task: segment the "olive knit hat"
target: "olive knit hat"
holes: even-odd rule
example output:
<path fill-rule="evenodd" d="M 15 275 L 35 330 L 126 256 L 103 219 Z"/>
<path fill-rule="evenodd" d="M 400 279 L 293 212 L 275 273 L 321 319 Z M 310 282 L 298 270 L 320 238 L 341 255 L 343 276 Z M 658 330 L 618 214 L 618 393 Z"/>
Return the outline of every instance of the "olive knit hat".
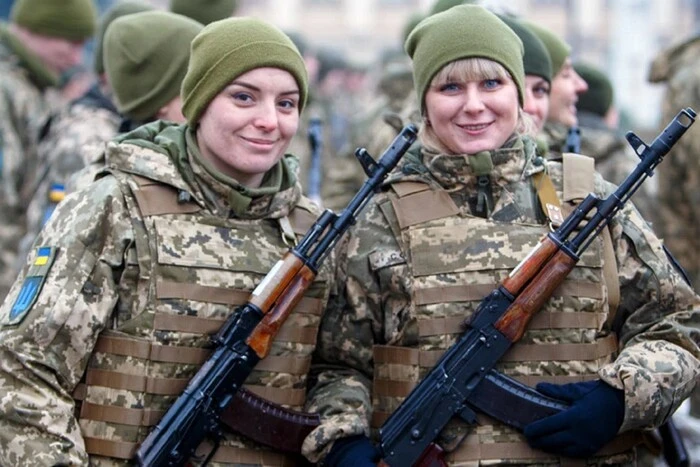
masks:
<path fill-rule="evenodd" d="M 231 17 L 237 6 L 237 0 L 170 0 L 170 10 L 171 12 L 187 16 L 205 25 L 215 21 Z"/>
<path fill-rule="evenodd" d="M 187 17 L 164 11 L 148 11 L 124 16 L 116 19 L 108 26 L 104 40 L 104 60 L 106 73 L 114 92 L 118 110 L 126 116 L 139 121 L 143 121 L 154 117 L 160 108 L 178 96 L 180 87 L 187 70 L 191 42 L 203 28 L 201 24 Z"/>
<path fill-rule="evenodd" d="M 423 111 L 425 93 L 435 75 L 446 65 L 456 60 L 477 57 L 489 59 L 500 64 L 509 72 L 517 87 L 521 107 L 524 101 L 523 45 L 516 33 L 494 14 L 479 5 L 460 5 L 426 18 L 417 25 L 409 35 L 405 43 L 405 49 L 413 62 L 414 81 L 420 104 Z"/>
<path fill-rule="evenodd" d="M 103 53 L 104 35 L 109 25 L 115 20 L 120 17 L 136 13 L 153 10 L 155 8 L 143 1 L 133 0 L 125 0 L 116 3 L 105 12 L 100 21 L 95 38 L 94 57 L 94 72 L 99 75 L 105 72 Z"/>
<path fill-rule="evenodd" d="M 523 43 L 524 49 L 524 71 L 525 75 L 532 75 L 540 77 L 551 83 L 552 77 L 552 69 L 551 60 L 544 44 L 533 32 L 518 20 L 511 17 L 498 15 L 518 36 Z"/>
<path fill-rule="evenodd" d="M 571 47 L 559 37 L 549 30 L 537 24 L 523 20 L 523 24 L 533 32 L 544 44 L 549 54 L 552 65 L 552 77 L 556 76 L 562 68 L 567 57 L 569 57 L 571 52 Z"/>
<path fill-rule="evenodd" d="M 301 55 L 291 39 L 276 27 L 259 19 L 248 17 L 233 17 L 208 24 L 193 41 L 189 68 L 182 84 L 181 94 L 183 101 L 183 112 L 190 125 L 196 125 L 202 113 L 214 97 L 235 78 L 255 68 L 266 67 L 280 68 L 289 72 L 295 79 L 299 87 L 300 94 L 299 111 L 303 109 L 308 91 L 308 79 L 305 64 Z"/>
<path fill-rule="evenodd" d="M 579 111 L 587 111 L 595 114 L 604 117 L 612 105 L 614 96 L 612 84 L 608 77 L 599 69 L 587 63 L 574 63 L 574 69 L 588 85 L 588 90 L 578 95 L 577 107 Z"/>
<path fill-rule="evenodd" d="M 97 18 L 96 10 L 92 0 L 16 0 L 10 14 L 10 21 L 35 33 L 51 37 L 57 37 L 75 41 L 84 41 L 95 33 Z"/>

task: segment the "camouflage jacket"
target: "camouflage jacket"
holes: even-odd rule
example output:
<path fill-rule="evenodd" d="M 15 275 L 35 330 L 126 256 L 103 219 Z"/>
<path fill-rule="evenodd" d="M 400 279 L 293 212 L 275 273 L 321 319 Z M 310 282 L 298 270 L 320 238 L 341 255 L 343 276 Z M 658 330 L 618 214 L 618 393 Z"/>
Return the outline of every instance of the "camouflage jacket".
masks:
<path fill-rule="evenodd" d="M 659 208 L 656 223 L 666 244 L 674 255 L 680 259 L 696 289 L 700 290 L 700 189 L 700 157 L 700 128 L 694 124 L 675 146 L 657 170 Z M 691 107 L 697 111 L 700 107 L 700 93 L 697 89 L 700 85 L 700 36 L 696 36 L 663 52 L 652 63 L 649 78 L 652 83 L 662 83 L 667 87 L 662 104 L 662 114 L 661 121 L 666 125 L 682 108 Z"/>
<path fill-rule="evenodd" d="M 65 198 L 40 234 L 35 249 L 0 311 L 0 444 L 0 465 L 125 465 L 135 448 L 185 385 L 208 354 L 209 334 L 215 333 L 225 318 L 242 302 L 288 248 L 315 219 L 316 209 L 303 197 L 286 160 L 271 169 L 260 189 L 245 188 L 211 169 L 200 159 L 193 134 L 184 126 L 155 122 L 109 143 L 107 151 L 108 171 L 90 186 Z M 262 360 L 245 383 L 252 391 L 299 410 L 303 407 L 307 373 L 321 315 L 332 286 L 333 258 L 331 254 L 298 307 L 283 326 L 267 359 Z M 213 464 L 282 464 L 282 457 L 240 437 L 227 434 Z"/>
<path fill-rule="evenodd" d="M 34 195 L 26 209 L 27 223 L 27 232 L 21 242 L 19 250 L 19 257 L 24 259 L 37 235 L 52 213 L 58 203 L 70 192 L 75 190 L 75 184 L 79 173 L 90 165 L 93 178 L 100 169 L 106 143 L 118 134 L 121 117 L 112 103 L 95 84 L 87 94 L 56 114 L 51 116 L 45 126 L 44 135 L 39 142 L 38 153 L 43 165 Z"/>
<path fill-rule="evenodd" d="M 535 155 L 534 143 L 515 144 L 510 148 L 493 152 L 491 178 L 495 205 L 488 220 L 471 216 L 477 181 L 468 156 L 447 156 L 423 152 L 419 157 L 405 157 L 401 167 L 352 229 L 342 258 L 344 290 L 335 306 L 327 310 L 322 325 L 315 369 L 318 380 L 309 406 L 337 423 L 324 426 L 307 438 L 306 448 L 321 457 L 335 438 L 369 431 L 370 419 L 379 418 L 375 408 L 387 405 L 377 395 L 383 386 L 377 379 L 413 381 L 427 368 L 393 364 L 377 369 L 377 357 L 382 346 L 403 347 L 427 353 L 451 345 L 459 328 L 446 331 L 450 321 L 467 319 L 481 298 L 495 286 L 495 278 L 486 274 L 490 269 L 502 267 L 500 274 L 508 274 L 506 256 L 521 257 L 546 230 L 534 204 L 531 175 L 544 169 L 545 163 Z M 700 351 L 695 331 L 700 302 L 669 263 L 658 240 L 633 206 L 628 205 L 615 217 L 610 229 L 618 268 L 622 299 L 614 329 L 608 323 L 607 293 L 588 298 L 555 295 L 547 304 L 547 314 L 564 315 L 568 312 L 592 312 L 600 318 L 583 329 L 561 329 L 545 325 L 527 331 L 522 343 L 533 346 L 594 343 L 616 337 L 620 347 L 619 355 L 585 361 L 532 358 L 530 362 L 502 361 L 498 368 L 531 383 L 544 378 L 600 378 L 625 392 L 626 410 L 622 431 L 659 426 L 692 390 L 698 374 Z M 399 214 L 392 203 L 397 183 L 416 180 L 446 194 L 460 211 L 431 232 L 402 230 L 399 218 L 412 216 L 415 212 L 408 203 Z M 480 423 L 468 446 L 507 442 L 523 442 L 521 435 L 509 428 L 488 423 L 484 430 Z M 593 250 L 574 271 L 576 280 L 590 280 L 600 273 L 600 253 Z M 448 425 L 440 437 L 444 447 L 453 450 L 466 433 Z M 562 170 L 559 162 L 546 162 L 547 169 L 559 192 L 562 188 Z M 611 191 L 613 186 L 597 177 L 595 192 L 601 196 Z M 449 293 L 448 289 L 473 287 L 483 285 L 481 293 Z M 532 463 L 544 460 L 542 453 L 517 462 Z M 483 230 L 484 223 L 501 226 L 500 231 Z M 425 212 L 438 209 L 435 203 L 428 203 Z M 424 328 L 420 323 L 430 320 L 432 330 Z M 630 462 L 630 456 L 607 461 Z M 440 243 L 451 237 L 450 246 Z M 498 455 L 489 461 L 499 464 Z"/>
<path fill-rule="evenodd" d="M 41 165 L 37 151 L 38 142 L 43 124 L 51 109 L 56 97 L 50 97 L 51 87 L 58 84 L 57 78 L 50 73 L 31 52 L 24 48 L 18 39 L 10 33 L 6 26 L 0 23 L 0 178 L 2 185 L 0 192 L 0 216 L 3 220 L 3 224 L 0 228 L 0 300 L 4 298 L 17 273 L 17 250 L 20 240 L 26 231 L 25 210 L 36 189 L 38 173 Z"/>

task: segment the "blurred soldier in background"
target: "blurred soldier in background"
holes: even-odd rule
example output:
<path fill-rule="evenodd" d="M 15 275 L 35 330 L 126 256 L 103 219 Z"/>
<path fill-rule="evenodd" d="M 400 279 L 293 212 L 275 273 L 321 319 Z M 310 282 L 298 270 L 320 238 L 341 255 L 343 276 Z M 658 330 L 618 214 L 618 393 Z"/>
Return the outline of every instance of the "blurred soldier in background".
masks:
<path fill-rule="evenodd" d="M 4 221 L 0 231 L 0 301 L 4 298 L 16 275 L 17 251 L 19 243 L 26 230 L 25 209 L 37 189 L 38 169 L 42 166 L 37 149 L 43 126 L 49 114 L 62 104 L 57 88 L 61 74 L 80 63 L 84 43 L 96 30 L 96 12 L 91 0 L 66 0 L 61 2 L 41 0 L 18 0 L 13 6 L 9 24 L 0 24 L 0 174 L 2 186 L 0 193 L 0 218 Z"/>
<path fill-rule="evenodd" d="M 21 253 L 25 257 L 36 236 L 65 195 L 92 182 L 96 173 L 104 167 L 104 144 L 118 134 L 130 131 L 144 123 L 159 119 L 184 123 L 179 94 L 181 83 L 187 70 L 190 42 L 203 26 L 188 17 L 167 12 L 152 12 L 148 5 L 124 2 L 115 5 L 106 18 L 101 43 L 103 53 L 98 55 L 103 61 L 104 82 L 109 83 L 115 108 L 111 110 L 78 106 L 76 113 L 64 121 L 47 144 L 42 143 L 53 162 L 27 212 L 29 229 L 22 242 Z M 104 98 L 105 104 L 113 102 Z M 51 153 L 52 144 L 56 153 Z"/>
<path fill-rule="evenodd" d="M 661 234 L 666 244 L 675 256 L 682 259 L 683 266 L 696 290 L 700 290 L 700 198 L 700 128 L 691 127 L 667 157 L 667 163 L 663 164 L 657 169 L 659 206 L 657 228 L 662 230 Z M 661 122 L 674 115 L 682 108 L 689 106 L 699 111 L 700 104 L 700 34 L 693 37 L 662 52 L 652 63 L 648 79 L 653 83 L 663 83 L 667 86 L 663 103 Z M 694 411 L 696 416 L 700 416 L 700 403 Z"/>
<path fill-rule="evenodd" d="M 230 17 L 235 14 L 238 4 L 237 0 L 170 0 L 170 11 L 193 19 L 201 24 L 206 25 L 212 22 Z"/>
<path fill-rule="evenodd" d="M 106 75 L 103 59 L 103 45 L 106 29 L 117 18 L 130 14 L 151 10 L 154 8 L 144 1 L 126 0 L 114 4 L 102 17 L 96 34 L 95 43 L 93 70 L 97 78 L 86 93 L 50 117 L 38 147 L 39 158 L 45 164 L 41 171 L 41 178 L 38 182 L 38 187 L 27 209 L 27 231 L 21 243 L 19 258 L 24 258 L 41 228 L 66 193 L 75 190 L 69 183 L 72 176 L 88 165 L 96 163 L 101 159 L 105 143 L 118 134 L 122 118 L 113 100 L 112 90 Z"/>
<path fill-rule="evenodd" d="M 571 47 L 553 32 L 533 22 L 525 21 L 525 25 L 538 36 L 548 50 L 552 65 L 552 77 L 548 116 L 542 135 L 554 156 L 561 151 L 565 143 L 568 129 L 577 126 L 578 122 L 576 105 L 578 101 L 578 95 L 587 90 L 587 84 L 574 70 L 571 59 Z"/>
<path fill-rule="evenodd" d="M 614 103 L 614 93 L 612 83 L 602 70 L 588 63 L 575 63 L 574 68 L 578 75 L 586 81 L 589 89 L 578 96 L 577 110 L 581 139 L 581 153 L 594 158 L 596 170 L 607 180 L 617 184 L 621 183 L 639 162 L 639 158 L 618 128 L 619 115 Z M 640 211 L 645 219 L 652 220 L 657 207 L 655 202 L 656 190 L 656 177 L 652 177 L 644 183 L 636 193 L 633 200 L 634 204 Z"/>

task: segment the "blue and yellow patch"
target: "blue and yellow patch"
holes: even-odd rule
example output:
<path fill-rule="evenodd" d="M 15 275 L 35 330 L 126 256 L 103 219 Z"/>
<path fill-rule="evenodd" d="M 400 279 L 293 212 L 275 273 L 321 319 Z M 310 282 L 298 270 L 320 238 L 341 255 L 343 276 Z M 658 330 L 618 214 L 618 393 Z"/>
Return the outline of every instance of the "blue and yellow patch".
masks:
<path fill-rule="evenodd" d="M 52 265 L 54 262 L 58 248 L 49 246 L 43 246 L 36 249 L 36 256 L 28 271 L 19 293 L 8 315 L 2 324 L 7 325 L 15 325 L 20 323 L 27 314 L 35 302 L 39 294 Z"/>

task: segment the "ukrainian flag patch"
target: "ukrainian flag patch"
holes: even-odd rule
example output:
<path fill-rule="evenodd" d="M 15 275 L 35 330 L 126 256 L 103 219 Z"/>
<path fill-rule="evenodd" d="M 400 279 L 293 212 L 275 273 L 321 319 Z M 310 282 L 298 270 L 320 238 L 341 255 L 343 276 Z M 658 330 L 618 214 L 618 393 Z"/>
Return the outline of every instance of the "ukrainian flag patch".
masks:
<path fill-rule="evenodd" d="M 5 319 L 3 324 L 8 325 L 15 325 L 20 323 L 27 314 L 35 302 L 39 294 L 52 265 L 55 259 L 58 248 L 49 246 L 43 246 L 37 248 L 34 260 L 28 271 L 19 293 L 8 315 Z"/>

